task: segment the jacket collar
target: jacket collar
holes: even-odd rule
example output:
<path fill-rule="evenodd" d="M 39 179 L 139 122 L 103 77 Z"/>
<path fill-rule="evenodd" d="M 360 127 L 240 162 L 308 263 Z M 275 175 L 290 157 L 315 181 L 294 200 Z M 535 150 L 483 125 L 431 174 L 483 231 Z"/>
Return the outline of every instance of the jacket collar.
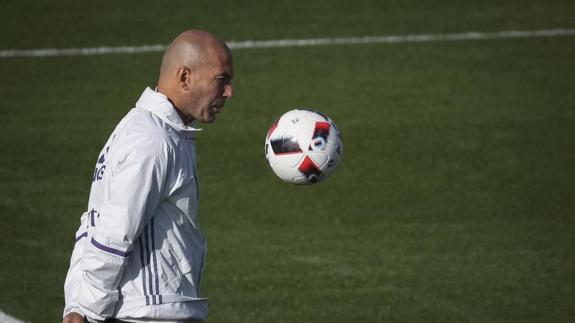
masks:
<path fill-rule="evenodd" d="M 193 122 L 188 125 L 184 124 L 181 118 L 173 105 L 164 94 L 158 92 L 153 90 L 149 87 L 147 87 L 136 104 L 136 108 L 140 108 L 151 112 L 156 115 L 177 130 L 184 131 L 201 131 L 202 129 L 193 127 Z"/>

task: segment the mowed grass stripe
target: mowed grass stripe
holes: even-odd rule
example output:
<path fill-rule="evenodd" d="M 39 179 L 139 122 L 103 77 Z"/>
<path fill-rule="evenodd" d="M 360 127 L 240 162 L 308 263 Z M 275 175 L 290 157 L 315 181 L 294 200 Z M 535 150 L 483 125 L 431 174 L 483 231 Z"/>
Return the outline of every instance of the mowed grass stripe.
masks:
<path fill-rule="evenodd" d="M 461 41 L 476 40 L 520 38 L 531 38 L 569 36 L 575 35 L 575 29 L 546 29 L 544 30 L 517 30 L 490 32 L 474 32 L 439 34 L 388 35 L 384 36 L 344 37 L 327 38 L 293 39 L 254 41 L 232 41 L 227 44 L 233 49 L 251 49 L 264 48 L 287 47 L 325 46 L 338 45 L 375 44 L 413 43 L 426 42 Z M 157 45 L 127 46 L 106 46 L 83 48 L 56 48 L 20 50 L 22 49 L 0 50 L 0 58 L 23 57 L 77 56 L 82 55 L 129 54 L 134 54 L 165 51 L 167 45 L 155 44 Z"/>

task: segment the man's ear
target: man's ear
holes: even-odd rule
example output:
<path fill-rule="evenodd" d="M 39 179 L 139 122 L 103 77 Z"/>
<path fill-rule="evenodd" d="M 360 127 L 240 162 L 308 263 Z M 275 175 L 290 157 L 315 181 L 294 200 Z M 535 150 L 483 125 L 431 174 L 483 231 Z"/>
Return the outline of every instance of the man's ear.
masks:
<path fill-rule="evenodd" d="M 180 88 L 186 91 L 188 91 L 190 87 L 191 71 L 189 67 L 185 66 L 182 66 L 178 68 L 177 73 L 177 77 Z"/>

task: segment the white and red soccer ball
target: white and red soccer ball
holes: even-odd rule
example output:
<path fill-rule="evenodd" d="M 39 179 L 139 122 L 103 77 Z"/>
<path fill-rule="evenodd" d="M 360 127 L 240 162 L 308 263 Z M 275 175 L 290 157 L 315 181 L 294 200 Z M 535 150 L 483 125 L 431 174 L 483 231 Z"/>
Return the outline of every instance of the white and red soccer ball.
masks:
<path fill-rule="evenodd" d="M 334 122 L 326 115 L 315 111 L 303 109 L 296 109 L 287 112 L 271 125 L 266 137 L 265 148 L 266 157 L 275 174 L 284 181 L 297 184 L 311 184 L 319 182 L 329 177 L 337 167 L 342 156 L 343 147 L 340 133 Z"/>

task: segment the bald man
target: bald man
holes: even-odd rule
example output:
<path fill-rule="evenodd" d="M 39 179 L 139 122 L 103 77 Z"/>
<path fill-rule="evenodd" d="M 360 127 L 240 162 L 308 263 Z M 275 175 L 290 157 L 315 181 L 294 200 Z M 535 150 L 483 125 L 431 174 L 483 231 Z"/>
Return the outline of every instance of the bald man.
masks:
<path fill-rule="evenodd" d="M 199 226 L 197 212 L 199 195 L 195 156 L 194 135 L 200 130 L 194 127 L 195 121 L 211 123 L 233 93 L 231 82 L 233 75 L 232 55 L 225 43 L 206 31 L 190 30 L 179 35 L 171 44 L 163 56 L 156 90 L 147 87 L 133 109 L 120 121 L 101 151 L 95 168 L 87 210 L 81 217 L 81 223 L 75 237 L 75 243 L 65 284 L 65 296 L 64 323 L 91 322 L 161 322 L 166 323 L 203 322 L 207 315 L 207 302 L 200 294 L 200 284 L 205 262 L 205 241 Z"/>

